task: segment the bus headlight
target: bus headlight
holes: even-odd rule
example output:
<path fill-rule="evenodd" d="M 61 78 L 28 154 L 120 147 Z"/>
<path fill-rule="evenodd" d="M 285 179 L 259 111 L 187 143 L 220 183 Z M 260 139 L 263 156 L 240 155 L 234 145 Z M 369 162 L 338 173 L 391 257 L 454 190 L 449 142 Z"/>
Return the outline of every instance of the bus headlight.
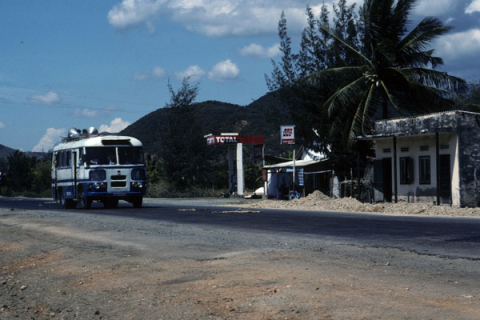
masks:
<path fill-rule="evenodd" d="M 106 171 L 104 170 L 91 170 L 89 173 L 89 177 L 91 181 L 101 181 L 106 180 Z"/>
<path fill-rule="evenodd" d="M 145 169 L 141 168 L 136 168 L 132 170 L 131 175 L 132 180 L 146 180 L 146 174 Z"/>
<path fill-rule="evenodd" d="M 97 181 L 97 183 L 93 183 L 89 184 L 88 189 L 91 192 L 101 192 L 106 191 L 106 188 L 107 186 L 105 182 L 98 183 Z"/>

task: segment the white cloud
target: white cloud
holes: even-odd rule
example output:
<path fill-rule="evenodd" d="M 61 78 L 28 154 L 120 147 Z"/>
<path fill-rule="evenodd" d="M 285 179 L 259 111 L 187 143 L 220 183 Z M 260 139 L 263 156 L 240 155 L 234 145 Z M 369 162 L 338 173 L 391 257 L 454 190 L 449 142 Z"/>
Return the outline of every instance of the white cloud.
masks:
<path fill-rule="evenodd" d="M 166 73 L 164 69 L 160 67 L 156 67 L 152 69 L 151 74 L 153 78 L 158 79 L 164 77 Z"/>
<path fill-rule="evenodd" d="M 305 10 L 309 1 L 273 0 L 161 0 L 124 0 L 111 8 L 108 14 L 108 22 L 118 30 L 139 27 L 144 27 L 150 32 L 154 32 L 156 20 L 160 19 L 160 14 L 168 15 L 172 20 L 184 25 L 187 30 L 213 37 L 233 35 L 253 35 L 265 33 L 276 33 L 279 19 L 282 11 L 286 14 L 290 33 L 299 32 L 306 26 Z M 322 3 L 311 5 L 312 11 L 318 16 Z M 347 3 L 361 3 L 361 0 L 351 0 Z M 327 5 L 331 8 L 332 0 Z"/>
<path fill-rule="evenodd" d="M 74 111 L 74 116 L 80 118 L 95 118 L 98 114 L 98 112 L 94 110 L 84 109 L 82 110 L 78 108 Z"/>
<path fill-rule="evenodd" d="M 480 0 L 473 0 L 468 6 L 465 11 L 465 13 L 470 14 L 474 13 L 475 12 L 480 12 Z"/>
<path fill-rule="evenodd" d="M 123 0 L 120 4 L 114 5 L 112 9 L 108 13 L 107 17 L 110 24 L 119 30 L 142 26 L 146 27 L 151 34 L 155 31 L 154 22 L 155 19 L 159 14 L 166 0 Z"/>
<path fill-rule="evenodd" d="M 450 17 L 446 19 L 445 23 L 448 24 L 449 24 L 456 20 L 456 18 L 452 17 Z"/>
<path fill-rule="evenodd" d="M 439 39 L 434 47 L 437 48 L 437 55 L 444 58 L 447 62 L 449 60 L 452 61 L 465 61 L 466 58 L 470 57 L 476 61 L 476 57 L 480 51 L 480 29 L 473 29 L 463 32 L 453 33 L 443 36 Z"/>
<path fill-rule="evenodd" d="M 413 12 L 418 15 L 423 16 L 437 16 L 445 14 L 451 13 L 458 3 L 458 0 L 434 0 L 436 1 L 428 0 L 420 0 L 417 5 L 414 9 Z"/>
<path fill-rule="evenodd" d="M 102 124 L 99 128 L 99 132 L 117 133 L 121 131 L 130 125 L 129 121 L 125 121 L 120 118 L 115 118 L 115 119 L 111 121 L 110 125 Z"/>
<path fill-rule="evenodd" d="M 213 81 L 220 82 L 226 82 L 234 80 L 238 77 L 240 71 L 237 65 L 230 60 L 228 58 L 227 60 L 217 63 L 211 70 L 208 74 L 209 79 Z"/>
<path fill-rule="evenodd" d="M 35 152 L 46 152 L 52 149 L 55 143 L 59 141 L 61 136 L 66 134 L 66 129 L 64 128 L 58 129 L 52 128 L 48 128 L 46 131 L 45 135 L 42 137 L 37 145 L 33 147 L 32 151 Z"/>
<path fill-rule="evenodd" d="M 268 48 L 266 48 L 260 45 L 255 43 L 251 43 L 251 44 L 240 49 L 239 52 L 242 56 L 255 56 L 263 58 L 272 58 L 278 55 L 281 53 L 279 49 L 279 43 L 277 43 L 272 46 Z"/>
<path fill-rule="evenodd" d="M 166 75 L 166 71 L 162 68 L 157 66 L 153 68 L 150 72 L 151 73 L 146 73 L 136 72 L 133 77 L 133 79 L 137 81 L 152 80 L 158 80 L 162 78 Z"/>
<path fill-rule="evenodd" d="M 59 94 L 51 91 L 49 92 L 48 92 L 44 95 L 35 95 L 30 97 L 30 100 L 34 101 L 33 102 L 45 104 L 50 104 L 61 101 L 60 100 Z"/>
<path fill-rule="evenodd" d="M 5 128 L 5 124 L 1 122 L 0 123 L 0 129 L 3 128 Z"/>
<path fill-rule="evenodd" d="M 135 72 L 134 76 L 133 77 L 134 80 L 137 81 L 143 81 L 148 79 L 150 75 L 138 72 Z"/>
<path fill-rule="evenodd" d="M 189 66 L 186 70 L 182 71 L 178 71 L 174 73 L 175 78 L 176 78 L 181 81 L 185 78 L 189 78 L 189 80 L 194 82 L 198 81 L 205 75 L 205 71 L 198 66 L 196 65 L 192 65 L 194 66 Z"/>

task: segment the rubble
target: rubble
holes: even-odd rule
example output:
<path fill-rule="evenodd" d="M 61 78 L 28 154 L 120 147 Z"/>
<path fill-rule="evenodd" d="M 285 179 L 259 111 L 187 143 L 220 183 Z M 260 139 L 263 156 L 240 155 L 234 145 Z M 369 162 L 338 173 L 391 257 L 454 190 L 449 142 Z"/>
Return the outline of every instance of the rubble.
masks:
<path fill-rule="evenodd" d="M 264 200 L 251 204 L 245 206 L 256 208 L 294 209 L 301 210 L 311 210 L 328 211 L 345 212 L 374 213 L 394 215 L 438 216 L 467 217 L 480 217 L 480 208 L 462 208 L 445 205 L 436 205 L 424 203 L 409 203 L 405 202 L 393 203 L 376 203 L 378 204 L 363 203 L 354 198 L 341 198 L 333 199 L 317 190 L 311 194 L 304 198 L 294 199 L 290 201 L 280 200 Z"/>

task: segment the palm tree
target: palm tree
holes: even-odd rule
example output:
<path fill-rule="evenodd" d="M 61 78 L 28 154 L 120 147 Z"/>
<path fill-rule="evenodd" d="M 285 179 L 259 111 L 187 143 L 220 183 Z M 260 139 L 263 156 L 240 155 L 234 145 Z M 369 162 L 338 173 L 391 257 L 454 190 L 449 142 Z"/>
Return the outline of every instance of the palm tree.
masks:
<path fill-rule="evenodd" d="M 411 115 L 452 109 L 455 103 L 451 98 L 453 92 L 458 92 L 464 89 L 466 85 L 464 80 L 436 70 L 436 67 L 443 64 L 443 59 L 434 56 L 434 50 L 430 48 L 431 41 L 453 29 L 443 25 L 441 21 L 433 17 L 425 17 L 411 32 L 407 30 L 408 17 L 417 0 L 366 0 L 360 11 L 361 20 L 364 29 L 362 50 L 356 50 L 327 27 L 321 27 L 341 44 L 359 56 L 363 62 L 358 65 L 332 68 L 314 73 L 306 79 L 318 83 L 334 85 L 332 94 L 324 104 L 330 117 L 335 120 L 334 130 L 342 129 L 351 143 L 358 134 L 367 134 L 373 126 L 373 121 L 381 118 L 385 119 L 392 115 L 392 110 L 395 115 Z"/>

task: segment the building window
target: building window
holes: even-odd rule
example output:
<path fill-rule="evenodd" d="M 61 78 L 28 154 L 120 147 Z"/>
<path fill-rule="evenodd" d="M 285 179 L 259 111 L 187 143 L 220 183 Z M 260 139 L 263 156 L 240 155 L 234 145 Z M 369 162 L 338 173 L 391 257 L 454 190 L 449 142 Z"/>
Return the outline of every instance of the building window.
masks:
<path fill-rule="evenodd" d="M 449 149 L 449 145 L 447 144 L 441 144 L 440 147 L 441 150 L 444 150 Z"/>
<path fill-rule="evenodd" d="M 428 151 L 429 150 L 429 146 L 427 145 L 422 145 L 424 146 L 420 146 L 420 151 Z"/>
<path fill-rule="evenodd" d="M 431 184 L 430 156 L 420 156 L 419 159 L 419 183 L 422 184 Z"/>
<path fill-rule="evenodd" d="M 409 147 L 401 147 L 401 152 L 409 152 Z"/>
<path fill-rule="evenodd" d="M 400 160 L 400 184 L 411 184 L 413 181 L 413 162 L 412 158 L 408 157 L 401 157 Z"/>
<path fill-rule="evenodd" d="M 391 149 L 390 148 L 386 148 L 382 150 L 384 151 L 382 152 L 387 153 L 391 153 Z"/>

